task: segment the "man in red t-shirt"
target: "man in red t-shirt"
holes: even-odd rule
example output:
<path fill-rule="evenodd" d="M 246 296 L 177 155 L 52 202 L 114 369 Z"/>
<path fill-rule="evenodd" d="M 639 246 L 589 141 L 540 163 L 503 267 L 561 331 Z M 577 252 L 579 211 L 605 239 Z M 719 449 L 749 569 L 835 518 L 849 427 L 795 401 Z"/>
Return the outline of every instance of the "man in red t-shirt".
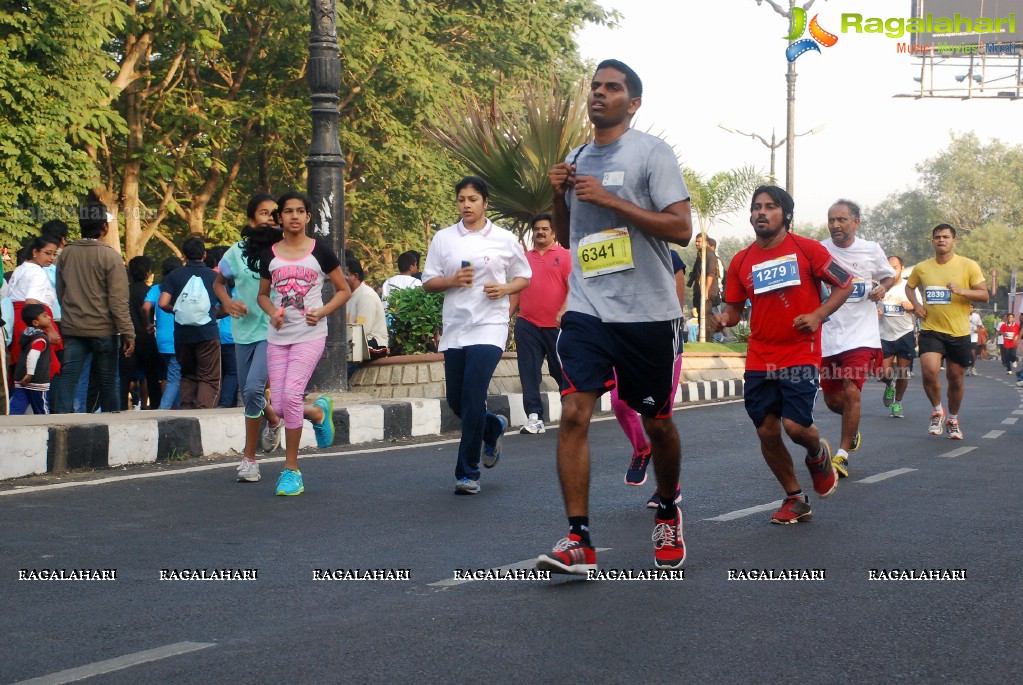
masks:
<path fill-rule="evenodd" d="M 724 313 L 713 315 L 721 326 L 734 326 L 740 319 L 747 297 L 751 302 L 750 334 L 744 378 L 745 407 L 757 430 L 764 459 L 787 494 L 780 509 L 771 516 L 771 524 L 789 524 L 812 519 L 812 510 L 795 474 L 793 463 L 782 437 L 782 428 L 792 441 L 806 449 L 805 462 L 811 474 L 814 490 L 821 498 L 831 495 L 838 483 L 829 443 L 821 439 L 811 414 L 818 389 L 821 358 L 821 323 L 844 303 L 852 291 L 852 276 L 835 261 L 821 243 L 790 233 L 795 202 L 787 192 L 776 186 L 760 186 L 753 193 L 750 218 L 757 240 L 731 260 L 727 274 Z M 825 282 L 833 288 L 822 303 L 822 286 Z"/>
<path fill-rule="evenodd" d="M 1008 374 L 1013 374 L 1012 370 L 1017 364 L 1017 354 L 1016 349 L 1019 337 L 1020 328 L 1020 324 L 1014 320 L 1014 315 L 1010 313 L 1003 322 L 999 325 L 998 332 L 1002 340 L 1001 358 L 1003 364 L 1006 368 Z"/>
<path fill-rule="evenodd" d="M 546 357 L 550 376 L 561 386 L 562 374 L 556 346 L 561 316 L 564 311 L 568 293 L 568 280 L 572 269 L 571 252 L 555 242 L 550 214 L 542 214 L 533 218 L 531 225 L 533 236 L 533 249 L 527 252 L 526 256 L 533 273 L 530 283 L 517 297 L 519 312 L 514 328 L 519 374 L 523 395 L 523 407 L 528 419 L 519 432 L 533 434 L 545 432 L 540 388 L 542 363 Z M 511 308 L 515 310 L 515 295 Z"/>

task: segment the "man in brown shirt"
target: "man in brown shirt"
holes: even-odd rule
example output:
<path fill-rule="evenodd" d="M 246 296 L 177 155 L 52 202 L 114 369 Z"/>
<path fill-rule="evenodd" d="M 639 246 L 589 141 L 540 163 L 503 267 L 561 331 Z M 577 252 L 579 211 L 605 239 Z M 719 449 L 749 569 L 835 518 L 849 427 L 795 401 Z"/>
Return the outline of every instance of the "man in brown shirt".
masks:
<path fill-rule="evenodd" d="M 58 257 L 56 291 L 62 310 L 61 332 L 64 339 L 64 354 L 61 372 L 54 380 L 53 413 L 71 413 L 74 393 L 86 359 L 91 353 L 100 388 L 100 400 L 103 411 L 115 411 L 119 409 L 117 374 L 119 350 L 129 357 L 134 351 L 134 329 L 129 312 L 128 280 L 124 262 L 119 252 L 101 241 L 112 219 L 103 203 L 87 202 L 78 209 L 82 238 L 67 245 Z"/>

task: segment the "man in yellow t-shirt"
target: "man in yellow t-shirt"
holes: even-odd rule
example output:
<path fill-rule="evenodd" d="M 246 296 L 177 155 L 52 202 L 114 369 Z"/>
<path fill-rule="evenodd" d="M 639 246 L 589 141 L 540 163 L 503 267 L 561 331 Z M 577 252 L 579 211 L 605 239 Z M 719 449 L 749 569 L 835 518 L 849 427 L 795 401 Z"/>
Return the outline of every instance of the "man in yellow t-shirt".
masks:
<path fill-rule="evenodd" d="M 956 229 L 948 224 L 941 224 L 932 229 L 932 241 L 935 257 L 916 265 L 907 282 L 906 294 L 921 322 L 919 348 L 924 390 L 933 407 L 929 430 L 930 435 L 940 435 L 947 429 L 949 439 L 964 439 L 957 419 L 964 393 L 963 377 L 972 359 L 969 320 L 971 302 L 988 302 L 989 296 L 980 266 L 972 260 L 955 254 Z M 941 406 L 941 384 L 938 374 L 944 357 L 946 366 L 948 415 Z M 918 301 L 917 288 L 923 296 L 923 303 Z"/>

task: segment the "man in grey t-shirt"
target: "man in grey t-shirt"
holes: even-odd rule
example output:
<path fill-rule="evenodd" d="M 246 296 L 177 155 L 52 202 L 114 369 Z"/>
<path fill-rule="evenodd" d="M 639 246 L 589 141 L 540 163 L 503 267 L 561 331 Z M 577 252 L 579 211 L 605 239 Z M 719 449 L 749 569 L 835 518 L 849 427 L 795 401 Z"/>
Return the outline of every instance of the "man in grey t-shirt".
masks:
<path fill-rule="evenodd" d="M 571 152 L 566 160 L 548 172 L 554 192 L 554 227 L 559 242 L 569 247 L 573 264 L 567 310 L 562 319 L 558 345 L 564 379 L 558 450 L 558 470 L 571 531 L 549 553 L 538 556 L 537 567 L 555 572 L 585 575 L 596 568 L 596 555 L 589 536 L 588 506 L 589 486 L 588 427 L 597 399 L 617 382 L 619 397 L 640 413 L 651 443 L 659 500 L 655 517 L 654 554 L 657 569 L 679 569 L 685 558 L 681 513 L 676 498 L 680 464 L 679 438 L 671 417 L 674 394 L 672 379 L 682 313 L 677 298 L 668 241 L 687 246 L 692 232 L 689 196 L 673 151 L 662 140 L 630 128 L 631 119 L 641 104 L 642 84 L 633 70 L 615 59 L 599 63 L 588 96 L 589 117 L 594 129 L 594 140 Z"/>

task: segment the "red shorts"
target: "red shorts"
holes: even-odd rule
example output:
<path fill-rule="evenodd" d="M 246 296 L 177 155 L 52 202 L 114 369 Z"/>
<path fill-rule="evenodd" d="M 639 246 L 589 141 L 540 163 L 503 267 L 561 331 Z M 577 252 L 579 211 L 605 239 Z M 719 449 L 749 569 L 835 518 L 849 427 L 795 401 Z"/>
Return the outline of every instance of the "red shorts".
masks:
<path fill-rule="evenodd" d="M 820 387 L 825 394 L 835 394 L 841 391 L 845 380 L 853 381 L 861 391 L 867 377 L 871 375 L 875 369 L 883 364 L 883 354 L 880 348 L 854 348 L 822 359 Z"/>

